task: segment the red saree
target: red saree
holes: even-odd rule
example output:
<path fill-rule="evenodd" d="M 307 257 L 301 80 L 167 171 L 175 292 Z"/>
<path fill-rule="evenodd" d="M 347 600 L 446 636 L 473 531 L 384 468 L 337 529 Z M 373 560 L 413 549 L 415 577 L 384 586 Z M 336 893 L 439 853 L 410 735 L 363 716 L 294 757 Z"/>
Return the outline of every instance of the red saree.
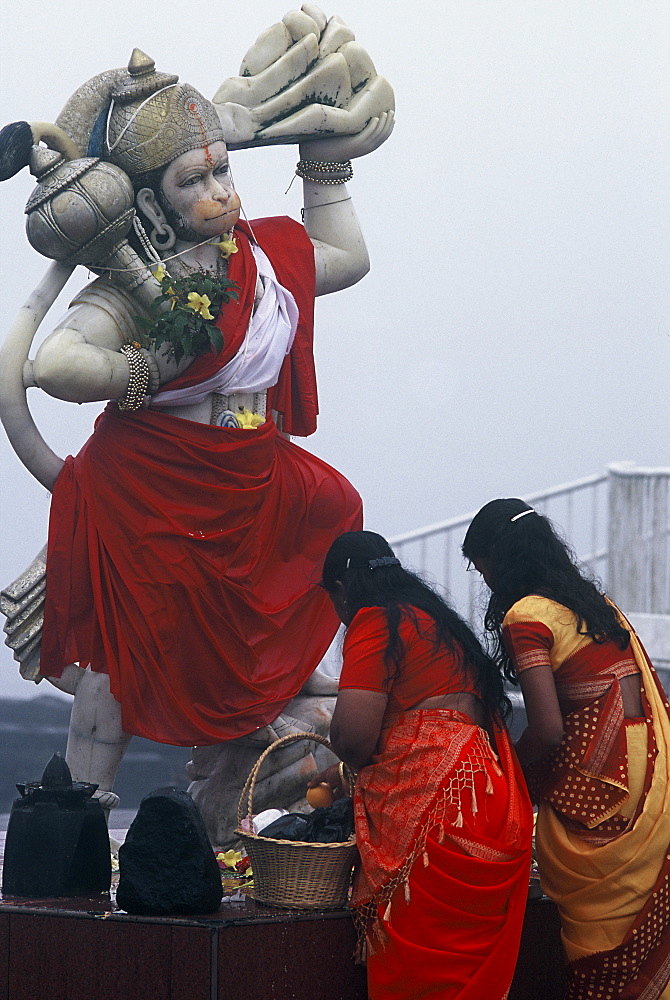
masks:
<path fill-rule="evenodd" d="M 391 716 L 382 733 L 379 752 L 358 777 L 355 799 L 356 830 L 361 859 L 352 899 L 361 933 L 367 943 L 368 985 L 370 1000 L 502 1000 L 507 995 L 515 968 L 527 896 L 533 815 L 522 778 L 506 732 L 496 733 L 500 759 L 496 759 L 485 733 L 457 712 L 424 709 Z"/>

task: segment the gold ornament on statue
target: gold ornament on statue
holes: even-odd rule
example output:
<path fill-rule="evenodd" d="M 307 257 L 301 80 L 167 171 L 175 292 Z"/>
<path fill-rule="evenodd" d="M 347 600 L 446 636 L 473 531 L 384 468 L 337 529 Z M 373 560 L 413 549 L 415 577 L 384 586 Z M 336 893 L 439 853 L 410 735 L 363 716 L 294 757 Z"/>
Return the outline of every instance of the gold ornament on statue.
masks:
<path fill-rule="evenodd" d="M 179 84 L 177 76 L 155 72 L 155 62 L 139 50 L 135 48 L 128 66 L 128 77 L 111 91 L 112 101 L 106 126 L 105 145 L 105 157 L 125 170 L 131 177 L 159 169 L 165 166 L 182 153 L 224 140 L 224 136 L 215 107 L 189 84 Z"/>

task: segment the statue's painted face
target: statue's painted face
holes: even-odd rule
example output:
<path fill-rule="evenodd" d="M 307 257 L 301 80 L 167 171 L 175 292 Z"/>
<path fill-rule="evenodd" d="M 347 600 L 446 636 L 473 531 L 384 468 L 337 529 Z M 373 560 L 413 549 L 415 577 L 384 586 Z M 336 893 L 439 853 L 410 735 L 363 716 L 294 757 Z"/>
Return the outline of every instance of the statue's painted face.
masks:
<path fill-rule="evenodd" d="M 183 153 L 168 165 L 164 172 L 161 184 L 162 203 L 173 217 L 177 234 L 186 239 L 205 239 L 218 236 L 231 229 L 238 220 L 240 212 L 240 200 L 233 186 L 229 168 L 227 147 L 223 141 L 217 141 L 209 146 Z"/>

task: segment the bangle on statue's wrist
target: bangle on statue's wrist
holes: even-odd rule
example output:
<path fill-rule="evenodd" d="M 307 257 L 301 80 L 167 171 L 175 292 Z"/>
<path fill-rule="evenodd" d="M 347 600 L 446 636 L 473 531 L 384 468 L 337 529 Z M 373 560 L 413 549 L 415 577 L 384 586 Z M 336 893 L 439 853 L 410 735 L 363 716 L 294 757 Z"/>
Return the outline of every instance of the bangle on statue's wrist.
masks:
<path fill-rule="evenodd" d="M 160 373 L 157 361 L 155 355 L 142 347 L 141 352 L 147 363 L 149 373 L 149 377 L 147 389 L 147 395 L 153 395 L 158 391 L 161 385 Z"/>
<path fill-rule="evenodd" d="M 307 159 L 300 159 L 296 166 L 296 175 L 305 180 L 324 185 L 337 185 L 346 183 L 353 178 L 353 168 L 350 160 L 341 162 L 337 161 L 327 161 Z"/>
<path fill-rule="evenodd" d="M 117 400 L 118 408 L 123 411 L 134 411 L 140 409 L 147 393 L 150 376 L 149 364 L 144 352 L 137 342 L 123 344 L 119 352 L 125 356 L 129 366 L 129 381 L 125 392 Z"/>

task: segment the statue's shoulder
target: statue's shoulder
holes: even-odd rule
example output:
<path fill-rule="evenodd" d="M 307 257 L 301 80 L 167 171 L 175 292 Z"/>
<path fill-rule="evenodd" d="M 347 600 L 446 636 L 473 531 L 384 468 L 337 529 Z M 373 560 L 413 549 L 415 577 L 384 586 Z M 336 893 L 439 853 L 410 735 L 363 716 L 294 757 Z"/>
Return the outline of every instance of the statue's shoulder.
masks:
<path fill-rule="evenodd" d="M 133 330 L 139 326 L 137 320 L 138 316 L 149 317 L 148 309 L 130 291 L 122 288 L 107 277 L 99 277 L 86 285 L 75 295 L 70 304 L 70 308 L 91 308 L 102 310 L 108 314 L 115 324 L 125 331 Z"/>
<path fill-rule="evenodd" d="M 112 308 L 122 310 L 131 310 L 133 315 L 137 315 L 138 311 L 147 312 L 132 292 L 121 287 L 107 277 L 102 276 L 97 278 L 82 288 L 72 299 L 71 305 L 87 304 L 105 308 Z"/>

